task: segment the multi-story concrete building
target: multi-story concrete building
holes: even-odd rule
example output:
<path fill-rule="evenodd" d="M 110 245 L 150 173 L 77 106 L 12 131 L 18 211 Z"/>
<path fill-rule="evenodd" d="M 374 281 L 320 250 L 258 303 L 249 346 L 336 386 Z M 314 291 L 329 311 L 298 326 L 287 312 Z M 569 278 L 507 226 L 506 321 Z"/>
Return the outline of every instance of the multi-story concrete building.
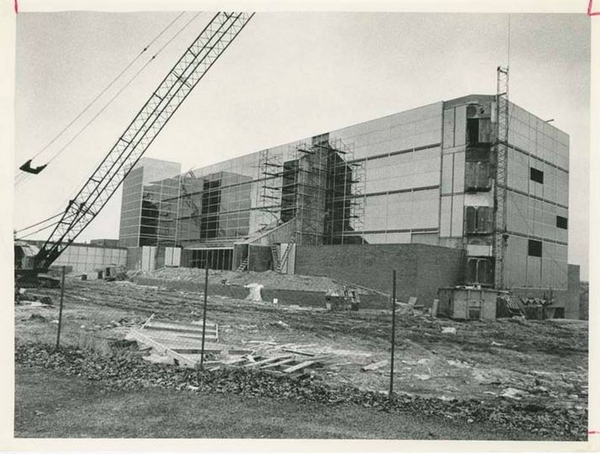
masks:
<path fill-rule="evenodd" d="M 171 209 L 176 205 L 178 212 L 173 243 L 183 248 L 184 265 L 231 269 L 238 268 L 257 245 L 255 263 L 280 269 L 287 259 L 286 270 L 292 271 L 303 247 L 310 247 L 314 258 L 318 245 L 323 254 L 339 253 L 345 245 L 428 245 L 441 254 L 448 249 L 463 251 L 461 283 L 491 286 L 496 282 L 495 273 L 503 271 L 503 286 L 529 293 L 567 290 L 569 138 L 563 131 L 510 102 L 506 176 L 506 229 L 500 229 L 496 222 L 495 209 L 497 196 L 495 142 L 496 118 L 495 95 L 470 95 L 448 101 L 435 103 L 300 140 L 199 169 L 181 179 L 181 187 L 176 196 L 163 198 L 161 202 Z M 504 242 L 502 270 L 495 270 L 495 238 L 501 234 Z M 279 252 L 270 264 L 264 247 L 277 246 Z M 141 178 L 132 172 L 128 179 Z"/>

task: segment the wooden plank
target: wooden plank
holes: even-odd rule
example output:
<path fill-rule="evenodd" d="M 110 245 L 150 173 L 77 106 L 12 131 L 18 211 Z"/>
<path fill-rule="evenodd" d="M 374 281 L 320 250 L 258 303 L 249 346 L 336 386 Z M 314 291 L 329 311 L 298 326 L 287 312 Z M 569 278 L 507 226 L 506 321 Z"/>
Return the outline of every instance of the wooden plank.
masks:
<path fill-rule="evenodd" d="M 186 339 L 192 339 L 201 340 L 203 336 L 187 335 L 178 335 L 177 338 Z M 207 333 L 205 337 L 205 340 L 212 340 L 217 341 L 218 339 L 217 335 Z"/>
<path fill-rule="evenodd" d="M 152 347 L 158 352 L 162 354 L 166 355 L 179 362 L 179 364 L 184 366 L 191 367 L 196 367 L 197 362 L 169 348 L 157 341 L 136 330 L 132 329 L 127 336 L 128 339 L 135 340 L 144 344 Z"/>
<path fill-rule="evenodd" d="M 154 319 L 150 321 L 153 324 L 166 324 L 172 326 L 190 327 L 195 328 L 199 327 L 201 330 L 202 326 L 202 321 L 184 322 L 179 321 L 163 320 L 158 320 Z M 214 327 L 217 323 L 207 321 L 206 326 L 209 327 Z"/>
<path fill-rule="evenodd" d="M 268 358 L 265 359 L 257 362 L 245 365 L 244 367 L 253 367 L 260 366 L 274 362 L 279 361 L 283 359 L 288 359 L 292 357 L 290 355 L 286 355 L 284 356 L 276 356 Z"/>
<path fill-rule="evenodd" d="M 201 347 L 183 347 L 173 346 L 175 347 L 168 346 L 174 351 L 183 354 L 201 354 L 202 352 Z M 209 346 L 205 345 L 204 352 L 205 354 L 210 353 L 219 353 L 223 351 L 225 347 L 219 346 Z"/>
<path fill-rule="evenodd" d="M 149 320 L 144 324 L 144 328 L 149 329 L 161 329 L 178 331 L 189 332 L 202 332 L 202 325 L 191 324 L 175 323 L 166 322 L 162 321 L 158 321 L 154 319 L 155 320 Z M 216 331 L 217 328 L 215 324 L 211 324 L 206 326 L 206 331 Z"/>
<path fill-rule="evenodd" d="M 246 361 L 246 358 L 244 357 L 238 357 L 240 358 L 235 358 L 223 361 L 221 361 L 222 364 L 227 365 L 233 365 L 242 362 Z"/>
<path fill-rule="evenodd" d="M 291 349 L 286 348 L 282 348 L 284 349 L 280 349 L 283 351 L 296 354 L 307 356 L 315 356 L 315 353 L 308 352 Z"/>
<path fill-rule="evenodd" d="M 276 367 L 295 361 L 295 359 L 294 358 L 290 358 L 277 362 L 276 362 L 262 366 L 259 368 L 262 370 L 266 369 L 270 369 Z"/>
<path fill-rule="evenodd" d="M 315 361 L 313 361 L 309 360 L 301 363 L 294 366 L 292 366 L 283 370 L 284 373 L 291 373 L 297 371 L 315 364 Z"/>
<path fill-rule="evenodd" d="M 388 364 L 388 360 L 385 360 L 367 365 L 362 367 L 362 370 L 365 371 L 375 370 Z"/>
<path fill-rule="evenodd" d="M 155 314 L 153 313 L 145 322 L 142 326 L 142 329 L 154 318 Z"/>
<path fill-rule="evenodd" d="M 158 325 L 152 324 L 148 324 L 144 326 L 144 330 L 150 330 L 155 331 L 153 330 L 181 333 L 199 334 L 200 336 L 202 333 L 202 329 L 190 328 L 178 327 L 170 326 L 162 324 Z M 206 333 L 213 332 L 208 329 L 207 328 Z"/>
<path fill-rule="evenodd" d="M 142 333 L 147 336 L 160 341 L 164 343 L 174 343 L 182 345 L 191 346 L 201 346 L 201 339 L 189 338 L 182 337 L 174 335 L 170 333 L 155 331 L 145 331 L 145 329 Z M 216 341 L 216 339 L 212 338 L 206 338 L 206 342 Z"/>

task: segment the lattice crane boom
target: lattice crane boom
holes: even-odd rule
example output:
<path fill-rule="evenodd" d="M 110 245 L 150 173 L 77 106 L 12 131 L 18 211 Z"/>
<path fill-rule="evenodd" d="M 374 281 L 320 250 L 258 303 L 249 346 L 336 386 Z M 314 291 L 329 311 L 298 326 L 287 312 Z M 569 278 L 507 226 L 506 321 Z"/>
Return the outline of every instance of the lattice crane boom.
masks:
<path fill-rule="evenodd" d="M 94 219 L 181 104 L 197 84 L 236 37 L 252 17 L 254 13 L 228 13 L 220 12 L 215 15 L 189 47 L 153 93 L 123 133 L 74 198 L 70 200 L 64 213 L 37 256 L 35 268 L 39 270 L 46 270 L 89 224 Z"/>

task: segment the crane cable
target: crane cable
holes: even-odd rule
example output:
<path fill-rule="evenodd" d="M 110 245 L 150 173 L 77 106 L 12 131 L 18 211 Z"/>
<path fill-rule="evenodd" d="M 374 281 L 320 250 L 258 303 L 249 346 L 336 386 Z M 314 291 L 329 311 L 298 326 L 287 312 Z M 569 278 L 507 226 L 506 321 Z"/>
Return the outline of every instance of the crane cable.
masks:
<path fill-rule="evenodd" d="M 57 225 L 58 223 L 59 225 L 59 221 L 56 222 L 48 225 L 25 235 L 19 237 L 18 239 L 24 239 L 29 237 L 35 234 L 48 229 Z M 64 213 L 58 213 L 61 215 Z"/>
<path fill-rule="evenodd" d="M 50 217 L 36 223 L 28 226 L 21 229 L 16 230 L 16 232 L 21 232 L 27 230 L 28 230 L 41 224 L 48 221 L 53 219 L 61 215 L 62 215 L 62 213 L 58 213 Z"/>
<path fill-rule="evenodd" d="M 86 128 L 93 122 L 124 89 L 133 82 L 133 81 L 164 49 L 188 27 L 202 12 L 198 12 L 173 36 L 158 50 L 156 54 L 152 56 L 140 70 L 129 80 L 125 86 L 121 88 L 117 94 L 113 96 L 107 105 L 90 120 L 77 134 L 63 149 L 76 139 L 83 131 Z M 88 175 L 85 175 L 80 181 L 72 192 L 73 197 L 76 193 L 77 189 L 88 179 Z M 55 155 L 49 162 L 55 159 L 59 155 Z M 60 149 L 59 153 L 63 151 Z"/>
<path fill-rule="evenodd" d="M 102 109 L 102 110 L 95 115 L 75 136 L 51 158 L 49 162 L 53 160 L 71 143 L 104 111 L 125 88 L 130 85 L 147 66 L 175 39 L 198 17 L 200 16 L 201 12 L 198 12 L 162 46 L 130 80 L 119 90 Z M 55 226 L 59 224 L 59 221 L 55 222 L 23 236 L 20 238 L 26 238 Z M 37 223 L 24 228 L 18 231 L 27 230 L 64 214 L 64 212 L 59 212 L 57 214 Z M 171 26 L 183 13 L 181 13 L 178 17 L 169 24 L 167 28 Z M 165 32 L 163 30 L 152 42 L 156 41 L 157 38 Z M 125 72 L 126 71 L 122 71 L 119 77 Z M 81 185 L 82 180 L 78 186 Z"/>
<path fill-rule="evenodd" d="M 184 15 L 184 11 L 176 17 L 157 35 L 141 50 L 139 54 L 126 65 L 113 80 L 90 101 L 61 131 L 31 158 L 34 159 L 51 146 L 78 120 L 94 105 L 99 98 L 103 95 L 122 77 L 124 73 L 128 71 L 149 48 L 180 18 Z M 31 177 L 31 174 L 18 173 L 16 177 L 22 176 Z M 17 185 L 27 180 L 21 177 L 20 181 L 17 181 Z M 65 146 L 60 151 L 64 150 Z M 71 143 L 70 141 L 67 145 Z"/>

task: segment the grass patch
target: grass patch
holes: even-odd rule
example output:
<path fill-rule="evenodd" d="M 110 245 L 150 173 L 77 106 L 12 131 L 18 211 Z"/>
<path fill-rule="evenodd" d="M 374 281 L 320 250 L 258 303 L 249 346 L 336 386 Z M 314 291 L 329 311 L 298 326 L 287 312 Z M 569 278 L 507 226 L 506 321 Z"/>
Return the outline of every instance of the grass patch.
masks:
<path fill-rule="evenodd" d="M 400 413 L 387 413 L 354 405 L 338 407 L 264 398 L 246 398 L 236 395 L 221 395 L 159 389 L 135 391 L 110 391 L 100 384 L 46 370 L 17 367 L 16 372 L 16 393 L 15 436 L 21 438 L 271 438 L 374 439 L 504 439 L 534 439 L 533 434 L 501 431 L 494 427 L 471 424 L 461 421 L 419 417 Z"/>

